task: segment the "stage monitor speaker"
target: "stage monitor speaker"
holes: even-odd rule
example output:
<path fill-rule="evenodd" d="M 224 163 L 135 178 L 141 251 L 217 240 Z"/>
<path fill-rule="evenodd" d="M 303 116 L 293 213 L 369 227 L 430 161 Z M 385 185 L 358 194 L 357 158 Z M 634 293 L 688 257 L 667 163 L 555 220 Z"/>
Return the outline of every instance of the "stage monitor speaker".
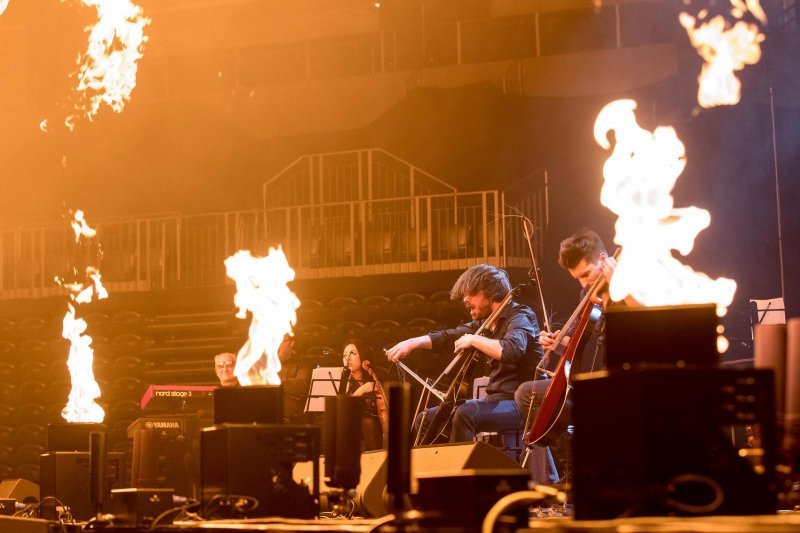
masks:
<path fill-rule="evenodd" d="M 418 493 L 417 479 L 419 475 L 461 471 L 467 469 L 481 470 L 496 469 L 518 469 L 524 472 L 519 465 L 499 449 L 481 442 L 471 442 L 417 447 L 411 449 L 411 495 Z M 356 488 L 357 502 L 363 514 L 374 517 L 384 516 L 390 514 L 384 502 L 387 480 L 387 450 L 376 450 L 362 453 L 361 458 L 361 474 L 360 481 Z M 311 478 L 311 465 L 307 463 L 298 463 L 294 468 L 293 477 L 296 482 L 304 482 Z M 321 458 L 320 471 L 324 471 L 324 458 Z M 323 483 L 320 489 L 324 492 L 330 490 Z"/>
<path fill-rule="evenodd" d="M 19 502 L 28 504 L 33 503 L 38 503 L 40 499 L 40 486 L 24 478 L 16 478 L 14 479 L 6 479 L 0 482 L 0 498 L 9 499 L 13 499 Z"/>
<path fill-rule="evenodd" d="M 774 514 L 777 506 L 774 475 L 776 446 L 771 371 L 706 368 L 686 368 L 635 370 L 582 375 L 575 378 L 573 409 L 574 491 L 575 517 L 580 520 L 612 519 L 620 516 L 711 515 Z M 762 443 L 758 447 L 737 449 L 732 437 L 737 426 L 756 427 Z"/>
<path fill-rule="evenodd" d="M 76 520 L 87 521 L 95 515 L 96 510 L 91 500 L 90 456 L 89 452 L 52 452 L 41 455 L 41 517 L 51 520 L 59 520 L 59 510 L 56 508 L 62 504 L 70 508 L 70 512 Z M 119 452 L 107 453 L 108 487 L 116 486 L 121 480 L 124 462 L 124 454 Z"/>
<path fill-rule="evenodd" d="M 235 387 L 219 387 L 214 390 L 213 403 L 213 417 L 215 425 L 226 424 L 276 424 L 282 422 L 283 414 L 283 390 L 281 385 L 261 385 L 259 386 Z"/>
<path fill-rule="evenodd" d="M 5 516 L 0 516 L 0 532 L 7 533 L 81 533 L 82 529 L 81 524 L 66 524 L 59 522 L 47 520 L 30 518 Z"/>
<path fill-rule="evenodd" d="M 319 458 L 320 430 L 319 426 L 292 424 L 223 424 L 203 429 L 201 436 L 201 484 L 202 506 L 208 517 L 221 518 L 242 518 L 270 516 L 280 516 L 290 518 L 311 518 L 317 514 L 318 508 L 307 486 L 294 483 L 292 479 L 292 467 L 295 462 L 308 462 L 312 464 Z M 249 496 L 258 502 L 258 506 L 245 510 L 229 504 L 233 495 Z"/>

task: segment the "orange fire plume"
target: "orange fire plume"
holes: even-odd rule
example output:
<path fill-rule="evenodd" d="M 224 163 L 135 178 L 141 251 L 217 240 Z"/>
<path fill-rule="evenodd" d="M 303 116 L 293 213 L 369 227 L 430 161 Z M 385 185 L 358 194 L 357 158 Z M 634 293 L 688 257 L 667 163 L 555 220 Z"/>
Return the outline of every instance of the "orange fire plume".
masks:
<path fill-rule="evenodd" d="M 4 13 L 8 6 L 9 2 L 9 0 L 0 0 L 0 15 L 2 15 Z"/>
<path fill-rule="evenodd" d="M 723 317 L 737 287 L 735 281 L 724 278 L 713 279 L 686 266 L 672 256 L 672 249 L 685 256 L 691 252 L 696 235 L 711 224 L 709 211 L 697 207 L 675 208 L 671 192 L 686 163 L 684 146 L 672 127 L 658 127 L 652 133 L 638 126 L 635 115 L 636 102 L 632 100 L 617 100 L 605 106 L 596 119 L 594 133 L 595 141 L 606 150 L 611 148 L 607 133 L 614 130 L 616 142 L 611 155 L 604 164 L 603 171 L 605 180 L 601 193 L 601 203 L 617 215 L 615 243 L 623 247 L 610 286 L 610 297 L 617 302 L 630 295 L 645 306 L 674 305 L 697 303 L 716 303 L 718 315 Z M 723 352 L 726 344 L 720 339 L 719 347 Z"/>
<path fill-rule="evenodd" d="M 766 16 L 760 5 L 758 0 L 731 0 L 732 7 L 731 14 L 738 21 L 731 28 L 726 17 L 719 15 L 706 22 L 700 22 L 708 16 L 707 10 L 701 11 L 696 18 L 684 12 L 679 15 L 679 21 L 686 30 L 692 44 L 705 62 L 699 77 L 698 103 L 705 108 L 721 105 L 734 105 L 739 102 L 741 95 L 741 83 L 734 73 L 759 61 L 761 56 L 760 44 L 765 38 L 756 24 L 746 22 L 740 19 L 749 12 L 764 25 L 767 21 Z"/>
<path fill-rule="evenodd" d="M 300 305 L 300 301 L 287 285 L 296 276 L 281 248 L 270 248 L 267 257 L 255 257 L 248 251 L 240 251 L 225 260 L 227 276 L 235 281 L 237 290 L 234 301 L 239 310 L 236 316 L 245 320 L 248 312 L 252 313 L 248 339 L 239 351 L 234 373 L 242 385 L 280 384 L 279 372 L 281 365 L 278 355 L 278 350 L 286 334 L 291 334 L 292 328 L 296 321 L 296 310 Z"/>
<path fill-rule="evenodd" d="M 102 284 L 100 273 L 96 266 L 86 265 L 84 273 L 84 280 L 79 280 L 76 272 L 75 281 L 69 282 L 57 277 L 56 282 L 68 291 L 68 310 L 63 319 L 62 336 L 71 342 L 67 364 L 70 374 L 72 385 L 67 404 L 62 411 L 62 417 L 69 422 L 90 422 L 99 423 L 103 421 L 105 414 L 103 409 L 94 401 L 102 395 L 93 374 L 93 359 L 92 338 L 84 333 L 88 327 L 86 321 L 76 317 L 76 309 L 78 305 L 91 302 L 93 298 L 102 299 L 107 298 L 108 294 Z M 78 210 L 74 213 L 71 225 L 75 235 L 75 242 L 78 249 L 98 250 L 94 255 L 99 257 L 99 247 L 93 248 L 92 242 L 96 236 L 96 231 L 87 224 L 82 211 Z"/>
<path fill-rule="evenodd" d="M 82 5 L 97 9 L 98 20 L 95 25 L 87 28 L 89 35 L 87 50 L 78 57 L 77 83 L 75 90 L 77 97 L 75 104 L 75 113 L 65 118 L 65 125 L 73 131 L 77 118 L 84 117 L 91 121 L 98 112 L 101 105 L 105 104 L 115 112 L 120 113 L 130 99 L 130 95 L 136 84 L 137 62 L 143 55 L 142 50 L 147 38 L 144 34 L 144 27 L 150 23 L 150 19 L 143 17 L 141 8 L 128 0 L 81 0 Z"/>

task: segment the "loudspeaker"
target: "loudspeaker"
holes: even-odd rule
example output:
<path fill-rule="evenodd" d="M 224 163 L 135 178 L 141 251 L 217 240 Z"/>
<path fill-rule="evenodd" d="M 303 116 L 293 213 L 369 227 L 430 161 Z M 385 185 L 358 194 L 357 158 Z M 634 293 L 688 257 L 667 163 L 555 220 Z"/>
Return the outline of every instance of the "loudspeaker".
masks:
<path fill-rule="evenodd" d="M 292 464 L 301 461 L 316 462 L 319 456 L 320 430 L 319 426 L 292 424 L 222 424 L 204 429 L 201 434 L 201 471 L 202 503 L 208 517 L 251 517 L 278 516 L 294 518 L 311 518 L 317 514 L 317 506 L 307 486 L 294 483 L 292 479 Z M 231 504 L 232 495 L 250 497 L 258 502 L 258 506 L 245 510 Z"/>
<path fill-rule="evenodd" d="M 59 522 L 39 519 L 18 517 L 10 517 L 0 516 L 0 531 L 4 532 L 23 533 L 81 533 L 82 529 L 81 524 L 67 524 Z"/>
<path fill-rule="evenodd" d="M 94 423 L 70 423 L 65 422 L 48 424 L 47 429 L 47 452 L 68 451 L 89 451 L 90 432 L 100 432 L 105 433 L 107 429 L 106 425 Z"/>
<path fill-rule="evenodd" d="M 97 511 L 91 501 L 90 454 L 86 452 L 52 452 L 41 455 L 41 516 L 47 519 L 54 520 L 59 519 L 59 512 L 57 508 L 63 505 L 69 507 L 72 515 L 75 519 L 85 521 L 93 517 Z M 108 462 L 106 470 L 108 474 L 108 487 L 115 485 L 120 482 L 120 477 L 123 471 L 124 454 L 119 452 L 107 453 Z"/>
<path fill-rule="evenodd" d="M 14 479 L 7 479 L 0 482 L 0 498 L 12 499 L 26 504 L 33 503 L 38 503 L 40 499 L 40 490 L 39 485 L 23 478 L 18 478 Z"/>
<path fill-rule="evenodd" d="M 411 449 L 411 495 L 418 493 L 417 476 L 429 474 L 456 472 L 466 469 L 484 470 L 489 469 L 518 469 L 523 472 L 519 465 L 499 449 L 481 442 L 471 442 L 417 447 Z M 376 450 L 362 453 L 361 458 L 361 474 L 360 481 L 356 488 L 357 502 L 363 515 L 376 517 L 390 514 L 384 502 L 387 480 L 387 450 Z M 312 464 L 300 463 L 294 467 L 293 477 L 298 483 L 310 479 Z M 320 458 L 320 470 L 324 472 L 324 458 Z M 324 493 L 329 488 L 323 484 L 321 489 Z"/>
<path fill-rule="evenodd" d="M 576 520 L 612 519 L 619 516 L 712 515 L 773 514 L 777 507 L 774 475 L 776 446 L 772 375 L 770 370 L 699 368 L 634 370 L 576 376 L 574 383 L 573 422 L 574 426 L 574 499 Z M 737 449 L 732 438 L 735 428 L 745 425 L 758 427 L 762 441 L 759 448 Z"/>
<path fill-rule="evenodd" d="M 283 397 L 281 385 L 264 385 L 260 386 L 234 387 L 219 387 L 214 390 L 213 401 L 213 416 L 215 425 L 230 423 L 231 424 L 276 424 L 282 422 L 283 414 Z"/>

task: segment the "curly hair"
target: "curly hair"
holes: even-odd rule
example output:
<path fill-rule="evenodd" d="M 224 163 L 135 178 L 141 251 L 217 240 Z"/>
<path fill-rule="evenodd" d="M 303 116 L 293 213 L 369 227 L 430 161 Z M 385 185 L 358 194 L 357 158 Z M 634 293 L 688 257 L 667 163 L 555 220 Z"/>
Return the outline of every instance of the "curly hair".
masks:
<path fill-rule="evenodd" d="M 584 259 L 588 262 L 594 262 L 598 260 L 602 254 L 607 254 L 605 247 L 601 239 L 597 233 L 591 230 L 587 230 L 570 237 L 561 242 L 559 256 L 559 265 L 565 269 L 570 269 L 575 267 Z"/>
<path fill-rule="evenodd" d="M 475 295 L 482 291 L 486 297 L 492 301 L 497 302 L 501 301 L 511 290 L 508 274 L 503 270 L 487 264 L 480 264 L 472 267 L 462 273 L 451 289 L 450 294 L 451 299 L 458 301 L 462 299 L 466 295 Z"/>

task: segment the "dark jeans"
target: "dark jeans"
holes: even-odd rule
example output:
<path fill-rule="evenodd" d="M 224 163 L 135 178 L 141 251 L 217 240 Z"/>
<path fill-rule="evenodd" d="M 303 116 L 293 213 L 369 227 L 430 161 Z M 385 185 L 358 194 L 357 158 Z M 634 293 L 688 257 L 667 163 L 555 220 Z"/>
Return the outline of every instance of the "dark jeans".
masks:
<path fill-rule="evenodd" d="M 567 429 L 568 423 L 569 403 L 560 416 L 558 421 L 551 431 L 538 445 L 543 448 L 548 448 L 553 458 L 543 458 L 539 452 L 534 453 L 533 457 L 538 460 L 538 468 L 554 461 L 557 472 L 535 473 L 534 478 L 552 478 L 554 473 L 557 478 L 559 471 L 562 478 L 568 477 L 571 470 L 571 448 L 570 435 Z M 542 379 L 542 380 L 529 381 L 521 384 L 515 393 L 515 401 L 522 414 L 523 418 L 528 417 L 528 426 L 532 423 L 549 385 L 551 381 Z M 531 465 L 531 468 L 537 468 L 537 465 Z"/>
<path fill-rule="evenodd" d="M 471 442 L 477 433 L 484 432 L 500 432 L 515 429 L 521 430 L 525 422 L 515 402 L 504 395 L 493 394 L 481 399 L 468 400 L 457 408 L 454 413 L 450 435 L 450 442 Z M 439 408 L 433 407 L 417 415 L 414 426 L 416 432 L 422 423 L 425 429 Z M 421 422 L 424 414 L 425 422 Z"/>

